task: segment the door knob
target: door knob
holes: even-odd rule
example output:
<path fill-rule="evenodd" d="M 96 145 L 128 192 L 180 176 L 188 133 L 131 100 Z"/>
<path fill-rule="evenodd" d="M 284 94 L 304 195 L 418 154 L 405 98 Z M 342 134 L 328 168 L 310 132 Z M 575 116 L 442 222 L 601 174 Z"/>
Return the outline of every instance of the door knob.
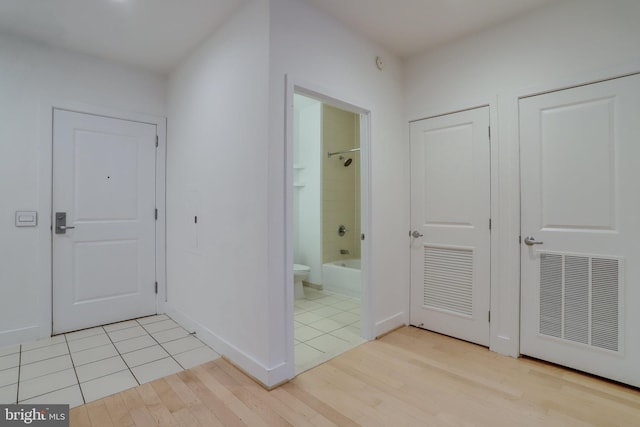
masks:
<path fill-rule="evenodd" d="M 531 246 L 538 244 L 539 245 L 544 243 L 541 241 L 536 241 L 534 237 L 532 236 L 527 236 L 526 238 L 525 236 L 524 242 L 526 245 Z"/>
<path fill-rule="evenodd" d="M 72 229 L 76 228 L 73 226 L 67 226 L 66 223 L 66 212 L 57 212 L 55 216 L 55 234 L 66 234 L 66 230 Z"/>
<path fill-rule="evenodd" d="M 423 234 L 420 233 L 416 230 L 414 230 L 411 234 L 412 237 L 415 238 L 423 237 Z"/>

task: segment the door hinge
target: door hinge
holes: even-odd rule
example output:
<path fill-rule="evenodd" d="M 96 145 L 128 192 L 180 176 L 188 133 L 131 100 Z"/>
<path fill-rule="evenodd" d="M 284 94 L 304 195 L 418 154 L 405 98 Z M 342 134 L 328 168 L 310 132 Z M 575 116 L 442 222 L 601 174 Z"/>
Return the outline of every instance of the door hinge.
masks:
<path fill-rule="evenodd" d="M 155 285 L 155 294 L 159 293 L 158 292 L 158 283 L 156 280 Z"/>
<path fill-rule="evenodd" d="M 518 241 L 520 245 L 522 242 L 521 240 L 521 236 L 518 236 Z"/>
<path fill-rule="evenodd" d="M 491 128 L 489 125 L 488 130 L 488 136 L 490 140 L 491 138 Z"/>
<path fill-rule="evenodd" d="M 159 209 L 155 208 L 155 220 L 159 219 L 158 218 L 158 210 Z"/>
<path fill-rule="evenodd" d="M 490 217 L 489 222 L 489 230 L 493 229 L 492 228 L 492 221 Z"/>
<path fill-rule="evenodd" d="M 488 321 L 490 324 L 491 320 L 491 313 L 489 310 L 488 315 Z"/>
<path fill-rule="evenodd" d="M 361 233 L 361 237 L 360 235 L 362 241 L 366 240 L 365 239 L 365 234 L 363 233 Z"/>
<path fill-rule="evenodd" d="M 158 135 L 156 135 L 156 139 L 155 146 L 158 147 L 159 145 L 159 139 Z"/>

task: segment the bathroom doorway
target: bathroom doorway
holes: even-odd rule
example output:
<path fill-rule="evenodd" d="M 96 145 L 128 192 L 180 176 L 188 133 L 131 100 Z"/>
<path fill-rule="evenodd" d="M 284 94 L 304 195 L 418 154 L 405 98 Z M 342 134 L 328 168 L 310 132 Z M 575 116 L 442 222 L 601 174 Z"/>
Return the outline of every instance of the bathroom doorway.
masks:
<path fill-rule="evenodd" d="M 362 213 L 368 199 L 363 177 L 368 170 L 365 160 L 368 115 L 360 110 L 326 98 L 296 91 L 293 97 L 292 134 L 292 165 L 293 207 L 292 224 L 294 275 L 294 355 L 296 375 L 322 363 L 366 341 L 363 331 L 363 313 L 368 305 L 363 303 L 367 294 L 362 266 L 366 265 L 365 224 Z"/>

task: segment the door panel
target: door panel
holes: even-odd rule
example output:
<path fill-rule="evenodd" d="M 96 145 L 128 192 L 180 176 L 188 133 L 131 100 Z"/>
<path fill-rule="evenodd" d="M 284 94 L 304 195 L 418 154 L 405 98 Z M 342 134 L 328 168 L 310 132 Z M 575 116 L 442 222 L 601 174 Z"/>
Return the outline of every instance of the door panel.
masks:
<path fill-rule="evenodd" d="M 637 213 L 640 209 L 640 195 L 637 184 L 640 180 L 637 164 L 640 154 L 638 112 L 640 108 L 640 77 L 632 76 L 526 98 L 520 101 L 520 137 L 521 151 L 522 237 L 531 236 L 540 244 L 521 244 L 521 353 L 638 386 L 640 382 L 640 338 L 634 330 L 640 319 L 635 310 L 625 310 L 625 302 L 640 300 L 640 244 L 640 228 Z"/>
<path fill-rule="evenodd" d="M 411 240 L 411 324 L 484 345 L 489 344 L 490 240 L 489 228 L 490 208 L 490 175 L 489 110 L 485 107 L 411 123 L 411 216 L 412 230 L 419 232 Z"/>
<path fill-rule="evenodd" d="M 53 222 L 55 228 L 57 213 L 66 213 L 66 232 L 53 231 L 53 332 L 60 333 L 156 313 L 155 284 L 155 196 L 156 130 L 154 125 L 54 109 Z"/>
<path fill-rule="evenodd" d="M 615 193 L 613 185 L 614 150 L 613 127 L 613 98 L 607 97 L 603 99 L 576 101 L 570 104 L 545 108 L 540 115 L 541 127 L 544 131 L 540 149 L 541 165 L 541 190 L 542 222 L 545 229 L 612 230 L 614 226 L 614 203 Z"/>

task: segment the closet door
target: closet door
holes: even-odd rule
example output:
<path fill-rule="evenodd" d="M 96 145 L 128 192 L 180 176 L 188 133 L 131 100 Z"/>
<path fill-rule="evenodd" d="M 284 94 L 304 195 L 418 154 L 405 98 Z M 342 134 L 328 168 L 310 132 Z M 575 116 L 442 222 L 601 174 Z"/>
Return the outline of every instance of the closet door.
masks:
<path fill-rule="evenodd" d="M 411 222 L 412 226 L 411 247 L 411 324 L 451 336 L 487 346 L 489 345 L 490 262 L 490 164 L 489 107 L 483 107 L 411 123 Z"/>
<path fill-rule="evenodd" d="M 522 215 L 521 276 L 521 353 L 634 385 L 640 387 L 640 335 L 636 332 L 640 321 L 640 311 L 635 307 L 640 300 L 640 167 L 640 76 L 636 75 L 526 98 L 520 101 L 521 184 Z"/>

